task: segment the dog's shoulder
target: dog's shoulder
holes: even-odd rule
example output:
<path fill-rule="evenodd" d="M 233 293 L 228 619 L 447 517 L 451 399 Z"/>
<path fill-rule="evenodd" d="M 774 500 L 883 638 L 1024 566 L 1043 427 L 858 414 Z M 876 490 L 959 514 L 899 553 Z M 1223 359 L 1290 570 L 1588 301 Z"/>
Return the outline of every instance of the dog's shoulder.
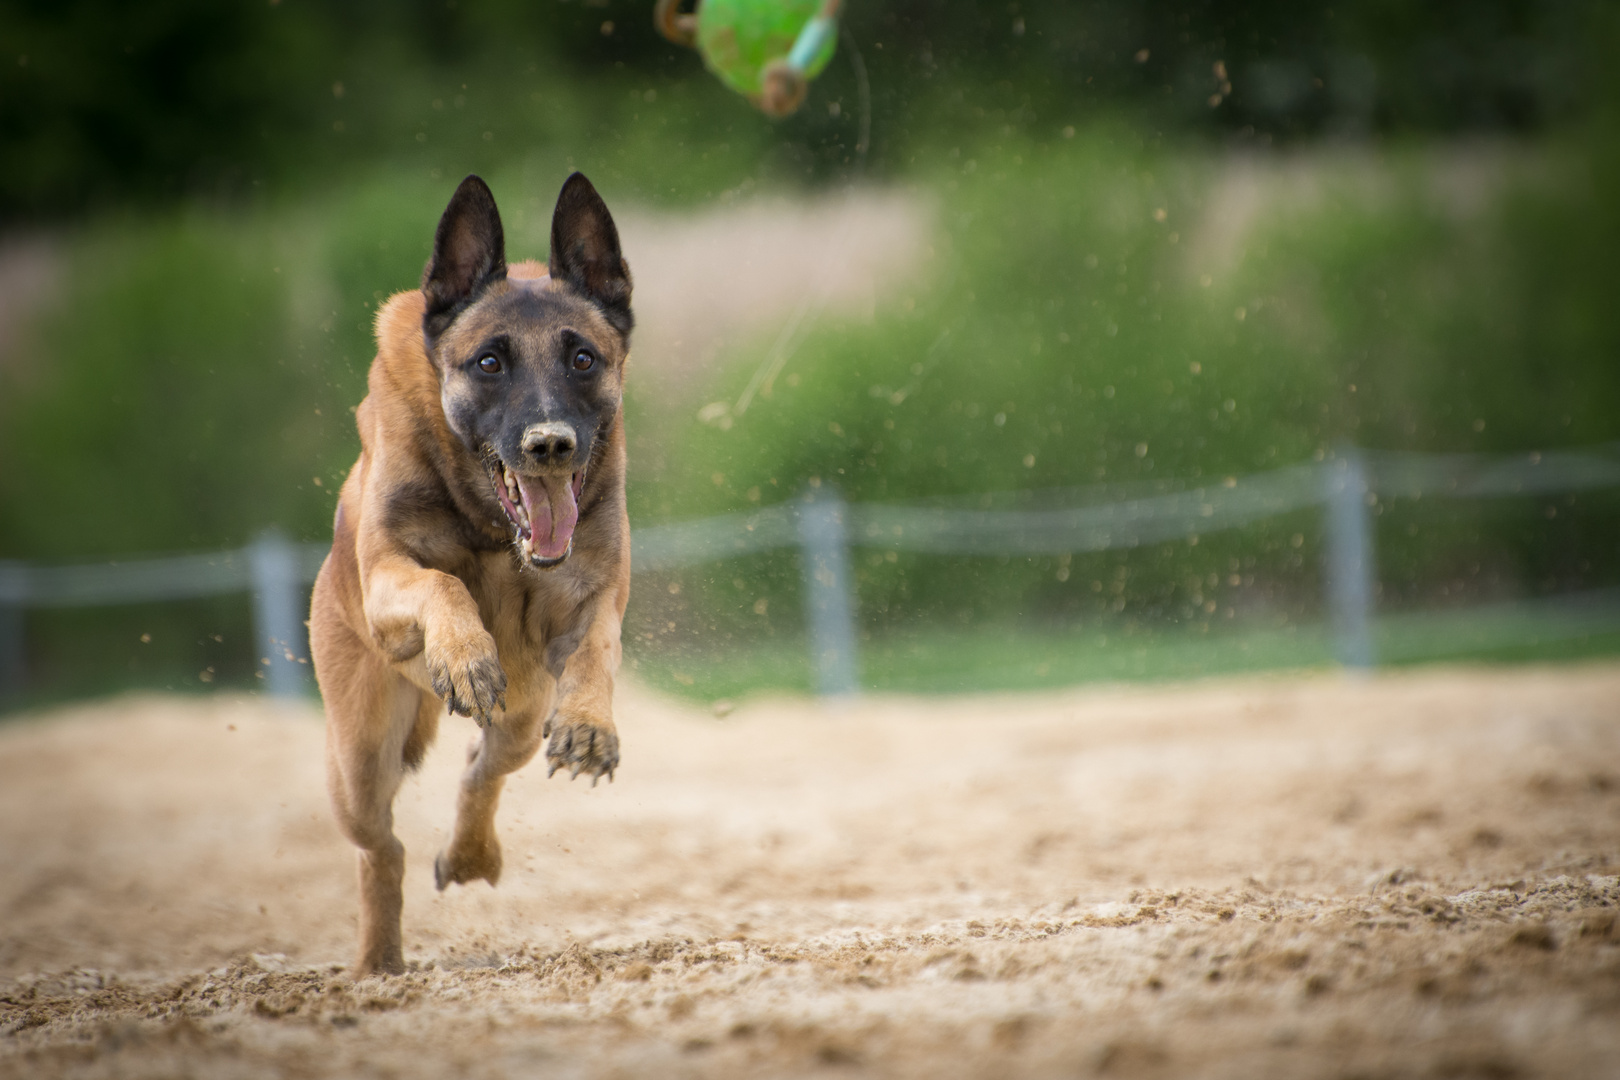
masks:
<path fill-rule="evenodd" d="M 440 474 L 436 464 L 461 458 L 457 441 L 444 417 L 439 380 L 424 345 L 421 326 L 425 300 L 419 289 L 396 293 L 380 306 L 376 318 L 377 351 L 368 376 L 368 394 L 356 414 L 363 448 L 384 463 L 381 478 L 416 479 L 418 474 Z"/>
<path fill-rule="evenodd" d="M 422 324 L 425 302 L 420 289 L 397 292 L 379 307 L 375 321 L 377 352 L 368 377 L 368 394 L 357 409 L 356 418 L 363 451 L 371 466 L 361 471 L 362 490 L 355 492 L 362 511 L 361 533 L 378 528 L 401 547 L 429 563 L 453 563 L 476 552 L 505 547 L 504 539 L 484 528 L 457 496 L 457 487 L 480 481 L 475 465 L 469 465 L 444 417 L 439 382 L 423 343 Z"/>
<path fill-rule="evenodd" d="M 405 404 L 422 405 L 438 401 L 438 382 L 424 344 L 422 331 L 425 300 L 421 290 L 413 289 L 396 293 L 377 309 L 374 325 L 378 351 L 370 372 L 370 389 L 374 397 L 380 388 L 392 395 L 404 394 Z"/>

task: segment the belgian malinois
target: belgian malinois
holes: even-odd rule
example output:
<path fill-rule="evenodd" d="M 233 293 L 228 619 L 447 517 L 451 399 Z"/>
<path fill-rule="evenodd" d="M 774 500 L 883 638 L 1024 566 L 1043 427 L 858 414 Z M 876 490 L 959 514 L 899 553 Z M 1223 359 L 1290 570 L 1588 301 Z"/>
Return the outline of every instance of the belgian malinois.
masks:
<path fill-rule="evenodd" d="M 404 848 L 392 831 L 392 803 L 404 773 L 419 765 L 436 732 L 442 709 L 473 718 L 481 729 L 461 781 L 453 833 L 434 865 L 437 886 L 500 878 L 503 857 L 492 823 L 505 776 L 530 761 L 546 736 L 549 768 L 612 778 L 620 759 L 611 698 L 629 586 L 629 545 L 621 400 L 632 325 L 631 279 L 608 208 L 584 176 L 575 172 L 563 186 L 552 220 L 549 264 L 507 264 L 502 224 L 490 189 L 475 175 L 462 181 L 439 222 L 420 290 L 397 293 L 376 314 L 378 349 L 356 417 L 362 450 L 340 493 L 332 549 L 315 583 L 310 624 L 312 653 L 327 713 L 328 784 L 338 824 L 359 850 L 360 937 L 355 976 L 404 970 L 401 930 Z"/>

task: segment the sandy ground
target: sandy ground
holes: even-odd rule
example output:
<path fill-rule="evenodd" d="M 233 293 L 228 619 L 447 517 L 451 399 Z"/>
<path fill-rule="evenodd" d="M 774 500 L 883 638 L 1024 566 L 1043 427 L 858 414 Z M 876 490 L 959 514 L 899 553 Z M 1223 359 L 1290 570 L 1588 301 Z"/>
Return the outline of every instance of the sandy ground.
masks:
<path fill-rule="evenodd" d="M 1565 1077 L 1620 1075 L 1620 666 L 1503 670 L 1453 669 L 1353 681 L 1327 676 L 993 697 L 867 700 L 836 713 L 796 700 L 754 703 L 721 720 L 624 688 L 620 700 L 625 762 L 616 783 L 593 788 L 529 769 L 514 779 L 501 810 L 507 869 L 502 884 L 433 892 L 430 860 L 443 838 L 468 722 L 456 719 L 399 801 L 399 830 L 409 850 L 405 926 L 409 975 L 351 983 L 342 973 L 354 932 L 353 860 L 325 811 L 319 714 L 245 698 L 131 698 L 23 718 L 0 730 L 0 1076 L 1083 1076 Z"/>

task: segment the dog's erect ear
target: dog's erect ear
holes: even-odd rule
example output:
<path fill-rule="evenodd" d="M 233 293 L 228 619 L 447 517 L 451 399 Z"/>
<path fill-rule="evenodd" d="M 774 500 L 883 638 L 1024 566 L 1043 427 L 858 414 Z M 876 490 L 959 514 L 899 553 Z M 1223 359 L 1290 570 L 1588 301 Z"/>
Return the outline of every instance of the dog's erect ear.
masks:
<path fill-rule="evenodd" d="M 489 285 L 507 277 L 503 228 L 491 190 L 477 175 L 469 175 L 459 185 L 438 224 L 431 258 L 423 272 L 422 290 L 425 296 L 424 330 L 429 347 L 459 313 Z"/>
<path fill-rule="evenodd" d="M 552 222 L 549 272 L 552 278 L 573 285 L 601 307 L 611 324 L 622 333 L 628 334 L 633 323 L 630 307 L 632 284 L 629 269 L 622 256 L 616 227 L 604 202 L 583 174 L 575 172 L 566 181 L 559 196 Z"/>

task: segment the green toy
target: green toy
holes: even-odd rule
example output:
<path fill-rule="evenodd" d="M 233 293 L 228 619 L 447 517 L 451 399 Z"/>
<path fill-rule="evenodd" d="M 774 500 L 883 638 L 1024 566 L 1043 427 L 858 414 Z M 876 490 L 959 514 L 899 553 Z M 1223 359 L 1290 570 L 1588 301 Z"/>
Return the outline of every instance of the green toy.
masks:
<path fill-rule="evenodd" d="M 655 25 L 666 38 L 680 45 L 697 48 L 709 70 L 771 117 L 784 117 L 794 112 L 805 99 L 809 81 L 824 69 L 835 51 L 839 0 L 699 0 L 693 13 L 680 13 L 680 0 L 658 0 L 655 10 Z"/>

